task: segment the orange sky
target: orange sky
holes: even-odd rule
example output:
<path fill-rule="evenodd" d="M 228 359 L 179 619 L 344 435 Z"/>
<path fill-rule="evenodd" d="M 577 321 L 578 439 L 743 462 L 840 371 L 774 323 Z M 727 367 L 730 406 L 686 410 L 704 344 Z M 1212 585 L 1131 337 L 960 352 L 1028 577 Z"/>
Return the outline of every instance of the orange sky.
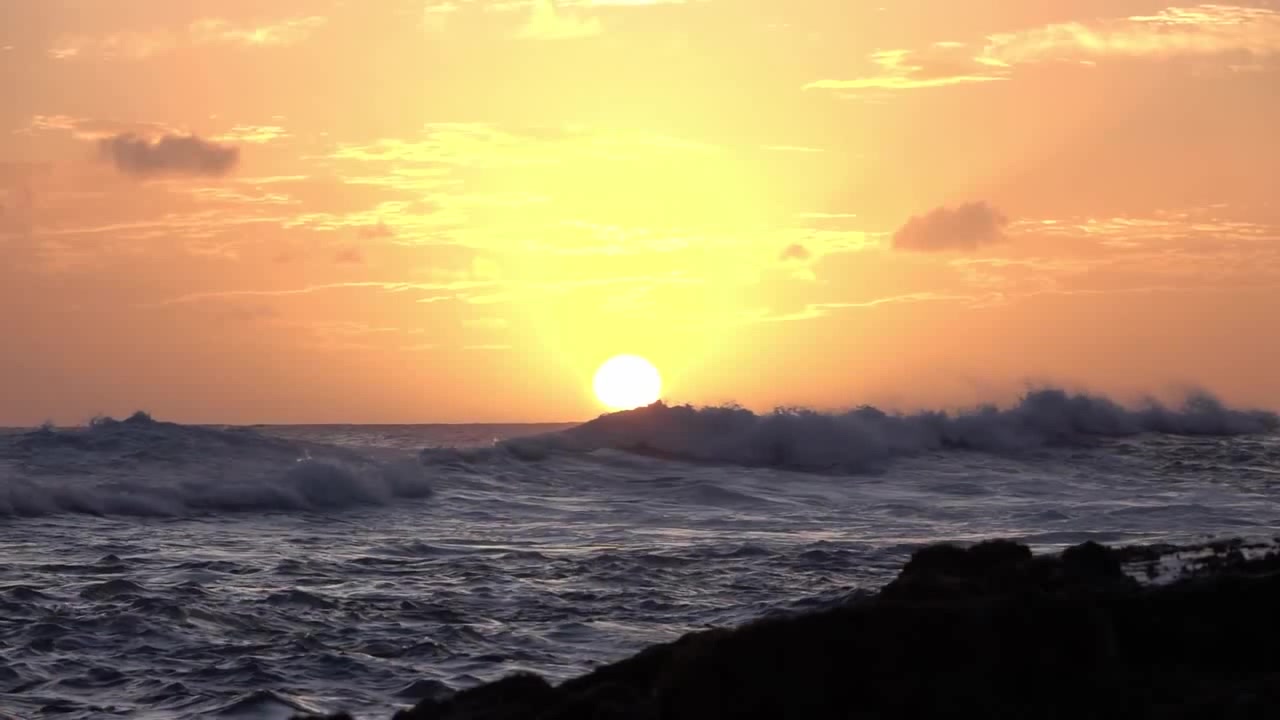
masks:
<path fill-rule="evenodd" d="M 1056 383 L 1129 397 L 1203 386 L 1236 403 L 1280 408 L 1280 1 L 1177 7 L 1136 0 L 648 0 L 112 0 L 0 0 L 0 426 L 149 410 L 161 419 L 202 422 L 566 421 L 601 412 L 589 389 L 593 368 L 614 353 L 641 353 L 662 368 L 670 401 L 835 407 L 870 402 L 908 409 L 1009 399 L 1029 383 Z"/>

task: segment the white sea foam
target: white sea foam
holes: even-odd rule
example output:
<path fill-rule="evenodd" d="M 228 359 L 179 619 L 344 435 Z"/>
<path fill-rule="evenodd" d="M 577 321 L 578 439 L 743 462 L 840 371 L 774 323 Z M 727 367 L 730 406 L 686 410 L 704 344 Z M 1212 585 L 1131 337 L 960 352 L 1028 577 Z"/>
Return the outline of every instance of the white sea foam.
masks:
<path fill-rule="evenodd" d="M 1201 436 L 1234 436 L 1275 432 L 1280 423 L 1272 412 L 1230 409 L 1208 394 L 1192 394 L 1180 407 L 1170 408 L 1153 401 L 1131 409 L 1104 397 L 1047 389 L 1028 393 L 1013 407 L 985 406 L 957 413 L 934 411 L 901 415 L 866 406 L 842 413 L 823 413 L 805 409 L 781 409 L 763 416 L 735 406 L 699 408 L 658 404 L 632 411 L 610 414 L 566 431 L 536 437 L 511 439 L 503 444 L 515 456 L 534 460 L 554 451 L 590 451 L 605 448 L 632 451 L 678 459 L 747 465 L 856 471 L 878 468 L 892 458 L 942 450 L 971 450 L 1004 453 L 1054 446 L 1086 444 L 1092 440 L 1150 434 Z"/>
<path fill-rule="evenodd" d="M 356 452 L 321 445 L 292 442 L 243 429 L 195 427 L 155 421 L 141 412 L 125 420 L 98 419 L 85 428 L 60 430 L 46 427 L 35 431 L 0 436 L 0 516 L 32 516 L 65 513 L 111 515 L 174 516 L 211 512 L 337 509 L 427 496 L 432 492 L 423 466 L 407 458 L 399 462 L 376 462 Z"/>
<path fill-rule="evenodd" d="M 283 438 L 247 428 L 189 426 L 157 421 L 142 412 L 124 420 L 99 419 L 82 428 L 0 433 L 0 516 L 32 516 L 64 513 L 159 516 L 245 511 L 335 510 L 425 498 L 432 493 L 432 476 L 450 467 L 481 466 L 495 472 L 498 464 L 557 460 L 571 454 L 582 458 L 601 450 L 617 450 L 673 460 L 853 473 L 884 470 L 892 461 L 929 452 L 969 450 L 1002 455 L 1144 434 L 1230 437 L 1274 432 L 1280 424 L 1275 413 L 1230 409 L 1208 395 L 1193 395 L 1176 409 L 1153 403 L 1129 409 L 1104 397 L 1040 389 L 1010 408 L 982 407 L 965 412 L 890 413 L 870 406 L 835 414 L 789 408 L 762 415 L 737 407 L 652 406 L 605 416 L 566 430 L 504 440 L 489 448 L 442 448 L 423 451 L 416 459 L 403 454 L 388 459 L 329 444 Z"/>

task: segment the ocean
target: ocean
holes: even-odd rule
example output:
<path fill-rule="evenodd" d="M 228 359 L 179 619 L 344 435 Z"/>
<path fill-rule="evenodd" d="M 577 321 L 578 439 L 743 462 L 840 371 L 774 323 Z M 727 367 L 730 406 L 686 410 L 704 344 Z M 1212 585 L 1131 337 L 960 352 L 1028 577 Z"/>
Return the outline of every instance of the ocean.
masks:
<path fill-rule="evenodd" d="M 687 632 L 841 603 L 890 580 L 913 550 L 932 542 L 1012 538 L 1047 552 L 1090 539 L 1109 544 L 1189 543 L 1219 538 L 1271 539 L 1280 517 L 1280 437 L 1275 414 L 1226 408 L 1208 396 L 1194 396 L 1182 407 L 1124 408 L 1104 398 L 1040 389 L 1010 407 L 903 415 L 865 407 L 837 415 L 793 409 L 761 416 L 742 409 L 653 406 L 577 425 L 329 426 L 191 427 L 141 415 L 76 427 L 0 430 L 0 717 L 284 718 L 299 710 L 346 710 L 379 719 L 441 684 L 459 689 L 523 669 L 561 680 Z"/>

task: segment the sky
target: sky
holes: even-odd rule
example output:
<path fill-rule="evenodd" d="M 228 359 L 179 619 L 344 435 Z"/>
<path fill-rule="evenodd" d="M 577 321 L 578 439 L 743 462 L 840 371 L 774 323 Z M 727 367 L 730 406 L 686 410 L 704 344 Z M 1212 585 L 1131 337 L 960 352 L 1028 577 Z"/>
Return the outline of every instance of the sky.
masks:
<path fill-rule="evenodd" d="M 660 367 L 668 401 L 836 409 L 868 403 L 905 409 L 1008 401 L 1032 386 L 1052 385 L 1133 398 L 1205 389 L 1234 404 L 1280 408 L 1280 2 L 1176 6 L 1140 0 L 467 0 L 0 0 L 0 424 L 70 423 L 142 409 L 173 421 L 242 423 L 568 421 L 602 412 L 590 391 L 592 371 L 612 354 L 639 353 Z"/>

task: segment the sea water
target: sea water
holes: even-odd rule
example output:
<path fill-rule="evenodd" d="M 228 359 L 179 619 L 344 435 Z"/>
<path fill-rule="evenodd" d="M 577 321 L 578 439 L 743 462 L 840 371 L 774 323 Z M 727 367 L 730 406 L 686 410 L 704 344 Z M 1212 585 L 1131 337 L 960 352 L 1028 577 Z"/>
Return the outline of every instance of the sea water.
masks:
<path fill-rule="evenodd" d="M 1101 398 L 1040 390 L 1012 408 L 901 415 L 865 408 L 839 414 L 790 411 L 760 416 L 737 408 L 652 407 L 575 426 L 377 426 L 199 427 L 160 422 L 143 415 L 80 427 L 0 430 L 0 716 L 89 718 L 286 717 L 298 710 L 348 710 L 378 718 L 441 685 L 461 688 L 523 669 L 561 680 L 693 630 L 840 603 L 889 581 L 914 549 L 931 542 L 1011 537 L 1046 551 L 1089 540 L 1107 543 L 1186 543 L 1220 537 L 1271 538 L 1280 514 L 1280 439 L 1274 414 L 1231 410 L 1204 396 L 1183 407 L 1125 409 Z"/>

